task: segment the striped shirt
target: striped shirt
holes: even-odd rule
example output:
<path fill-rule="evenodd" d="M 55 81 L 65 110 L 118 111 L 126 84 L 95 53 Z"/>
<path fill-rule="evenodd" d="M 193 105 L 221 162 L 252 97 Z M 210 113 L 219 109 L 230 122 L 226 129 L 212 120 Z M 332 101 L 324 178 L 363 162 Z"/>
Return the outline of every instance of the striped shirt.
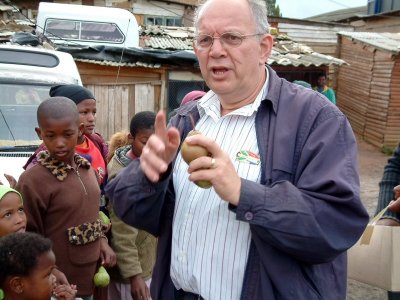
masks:
<path fill-rule="evenodd" d="M 173 228 L 171 266 L 171 277 L 176 288 L 202 295 L 203 299 L 212 300 L 240 299 L 241 290 L 246 266 L 251 237 L 249 224 L 236 220 L 236 215 L 228 209 L 228 203 L 220 199 L 213 188 L 207 189 L 200 188 L 188 180 L 187 165 L 178 153 L 173 172 L 173 178 L 176 196 L 176 202 L 173 221 Z M 268 80 L 267 80 L 254 102 L 221 117 L 219 100 L 217 95 L 210 91 L 198 103 L 200 119 L 196 127 L 202 134 L 214 140 L 225 152 L 229 154 L 239 176 L 255 182 L 260 182 L 261 171 L 260 164 L 244 160 L 238 160 L 239 153 L 253 153 L 252 158 L 257 157 L 259 153 L 257 143 L 255 128 L 255 116 L 262 99 Z"/>

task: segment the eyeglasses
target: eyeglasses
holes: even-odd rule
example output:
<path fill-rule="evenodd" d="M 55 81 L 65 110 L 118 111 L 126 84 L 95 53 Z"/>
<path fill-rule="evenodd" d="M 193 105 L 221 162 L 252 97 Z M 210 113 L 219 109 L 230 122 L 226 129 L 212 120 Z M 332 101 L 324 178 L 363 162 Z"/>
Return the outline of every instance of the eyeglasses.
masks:
<path fill-rule="evenodd" d="M 264 34 L 260 33 L 257 33 L 253 34 L 245 35 L 235 32 L 226 32 L 217 37 L 216 37 L 206 34 L 202 34 L 195 36 L 194 42 L 196 47 L 202 49 L 207 49 L 211 47 L 213 45 L 214 39 L 220 39 L 221 44 L 226 45 L 232 47 L 237 47 L 241 45 L 244 39 L 255 36 L 262 35 Z"/>

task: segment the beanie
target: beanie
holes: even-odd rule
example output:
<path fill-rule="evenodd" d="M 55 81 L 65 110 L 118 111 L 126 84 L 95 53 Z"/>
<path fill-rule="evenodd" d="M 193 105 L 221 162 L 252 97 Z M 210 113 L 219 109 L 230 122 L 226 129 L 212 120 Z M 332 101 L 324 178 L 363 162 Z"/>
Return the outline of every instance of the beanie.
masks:
<path fill-rule="evenodd" d="M 49 94 L 52 97 L 61 96 L 66 97 L 70 99 L 76 103 L 76 105 L 80 103 L 82 101 L 88 99 L 93 99 L 95 100 L 94 96 L 90 90 L 84 87 L 83 86 L 70 84 L 71 85 L 60 85 L 54 86 L 50 89 Z"/>
<path fill-rule="evenodd" d="M 186 94 L 182 100 L 180 106 L 184 105 L 189 102 L 197 100 L 203 97 L 206 93 L 204 91 L 194 90 L 196 91 L 192 91 Z"/>
<path fill-rule="evenodd" d="M 11 188 L 7 186 L 1 185 L 0 186 L 0 202 L 6 194 L 12 192 L 17 194 L 21 200 L 22 202 L 22 197 L 20 193 L 14 189 Z"/>

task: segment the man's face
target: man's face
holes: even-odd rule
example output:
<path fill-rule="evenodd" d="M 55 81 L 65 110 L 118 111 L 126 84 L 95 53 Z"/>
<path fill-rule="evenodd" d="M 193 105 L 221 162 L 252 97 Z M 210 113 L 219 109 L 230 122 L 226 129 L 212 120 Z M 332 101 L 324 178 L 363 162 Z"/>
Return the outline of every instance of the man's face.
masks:
<path fill-rule="evenodd" d="M 326 78 L 323 76 L 319 76 L 317 82 L 319 87 L 324 87 L 326 83 Z"/>
<path fill-rule="evenodd" d="M 256 89 L 259 82 L 259 76 L 262 76 L 265 71 L 265 62 L 270 53 L 272 45 L 272 37 L 268 34 L 264 35 L 253 36 L 245 38 L 239 46 L 234 47 L 221 43 L 220 39 L 216 38 L 211 46 L 206 49 L 195 47 L 195 52 L 198 57 L 202 74 L 209 87 L 217 94 L 223 98 L 233 103 L 244 99 Z M 232 32 L 239 33 L 243 35 L 257 34 L 254 18 L 251 13 L 247 2 L 243 0 L 212 0 L 203 11 L 200 17 L 197 30 L 198 34 L 206 34 L 215 37 L 220 37 L 221 33 Z"/>

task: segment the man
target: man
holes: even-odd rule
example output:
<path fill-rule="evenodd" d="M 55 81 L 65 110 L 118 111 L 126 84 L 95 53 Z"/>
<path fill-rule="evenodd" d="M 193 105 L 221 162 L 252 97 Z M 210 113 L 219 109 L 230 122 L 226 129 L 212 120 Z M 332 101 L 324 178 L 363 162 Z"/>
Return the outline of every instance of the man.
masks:
<path fill-rule="evenodd" d="M 359 188 L 356 141 L 347 119 L 334 105 L 322 100 L 322 95 L 279 78 L 273 70 L 265 65 L 274 43 L 268 31 L 267 13 L 264 0 L 208 0 L 199 9 L 195 18 L 195 34 L 194 49 L 199 61 L 202 74 L 210 90 L 202 99 L 180 107 L 167 129 L 163 111 L 156 115 L 155 134 L 150 137 L 139 160 L 133 162 L 111 182 L 106 191 L 111 199 L 119 199 L 113 203 L 116 213 L 127 223 L 144 229 L 159 237 L 157 256 L 151 287 L 152 299 L 222 299 L 346 299 L 346 250 L 354 244 L 362 233 L 368 221 L 368 216 L 359 199 Z M 194 126 L 202 133 L 190 136 L 186 140 L 189 145 L 196 145 L 206 148 L 209 155 L 196 158 L 187 165 L 178 151 L 180 144 Z M 193 183 L 200 180 L 212 182 L 212 189 L 202 189 Z"/>
<path fill-rule="evenodd" d="M 326 85 L 327 79 L 325 74 L 320 74 L 318 77 L 317 81 L 317 85 L 315 88 L 318 92 L 323 94 L 326 98 L 334 104 L 336 105 L 336 99 L 335 94 L 332 88 L 330 88 Z"/>

